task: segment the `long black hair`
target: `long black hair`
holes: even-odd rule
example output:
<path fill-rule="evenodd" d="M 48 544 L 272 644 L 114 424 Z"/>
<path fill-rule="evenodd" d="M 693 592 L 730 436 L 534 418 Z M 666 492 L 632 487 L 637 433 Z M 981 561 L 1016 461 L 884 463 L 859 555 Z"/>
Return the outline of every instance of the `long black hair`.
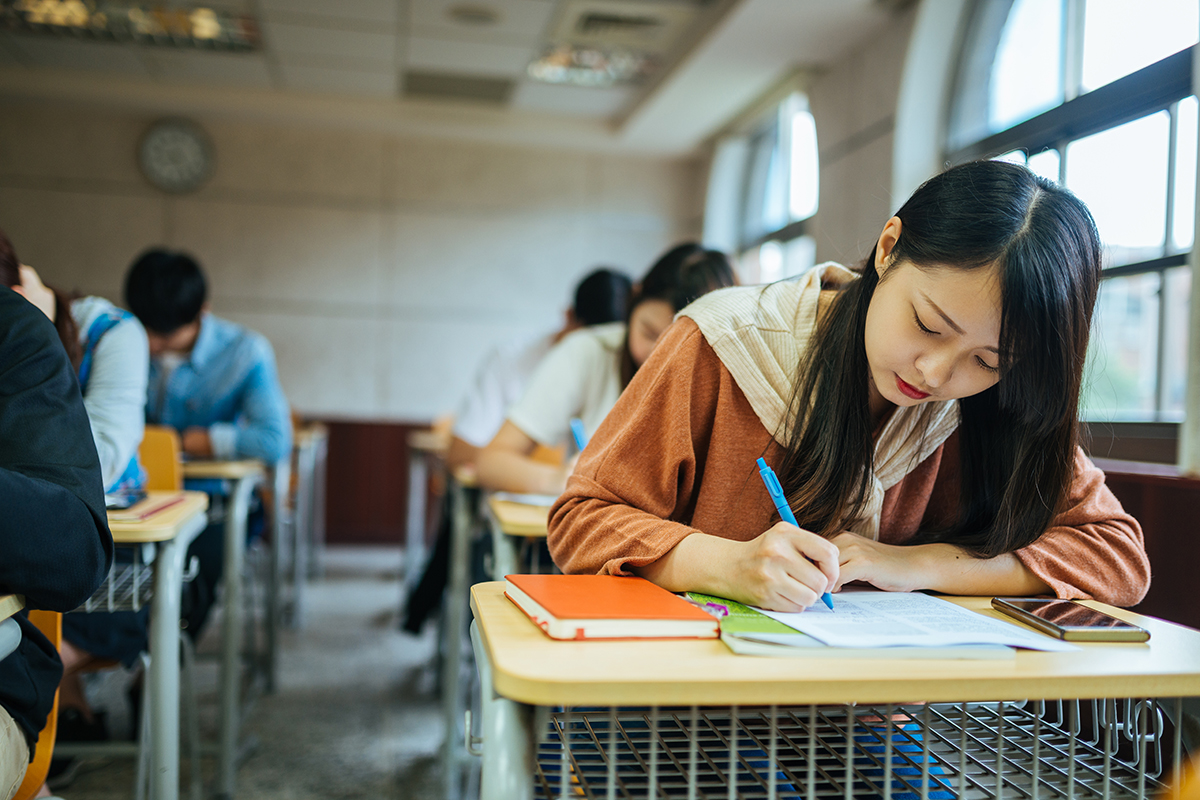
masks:
<path fill-rule="evenodd" d="M 737 281 L 733 264 L 727 255 L 719 251 L 705 249 L 697 243 L 686 242 L 673 247 L 661 256 L 643 278 L 630 298 L 625 318 L 627 325 L 631 322 L 634 312 L 641 303 L 652 300 L 660 300 L 668 303 L 676 313 L 699 297 L 713 290 L 736 285 Z M 627 330 L 621 356 L 620 371 L 622 387 L 628 386 L 638 366 L 634 362 L 629 345 L 629 334 Z"/>
<path fill-rule="evenodd" d="M 920 269 L 996 269 L 1002 297 L 999 382 L 984 392 L 958 400 L 961 480 L 960 515 L 942 530 L 923 531 L 918 541 L 949 541 L 980 557 L 990 557 L 1029 545 L 1045 531 L 1068 495 L 1079 432 L 1077 411 L 1091 319 L 1098 289 L 1102 252 L 1094 221 L 1084 204 L 1068 191 L 1021 166 L 995 161 L 978 161 L 954 167 L 924 183 L 895 215 L 902 221 L 900 235 L 888 257 L 890 266 L 905 261 Z M 786 492 L 804 527 L 827 536 L 840 532 L 862 514 L 874 449 L 864 332 L 867 311 L 879 280 L 874 249 L 861 268 L 861 276 L 838 295 L 817 327 L 816 338 L 800 368 L 790 413 L 793 423 L 780 471 Z"/>

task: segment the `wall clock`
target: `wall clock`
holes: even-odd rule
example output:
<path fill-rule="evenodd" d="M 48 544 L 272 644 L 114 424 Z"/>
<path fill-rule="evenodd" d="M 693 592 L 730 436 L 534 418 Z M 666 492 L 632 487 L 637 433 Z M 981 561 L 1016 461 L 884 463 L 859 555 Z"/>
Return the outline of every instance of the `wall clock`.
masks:
<path fill-rule="evenodd" d="M 195 124 L 183 119 L 166 119 L 153 124 L 142 137 L 138 150 L 138 159 L 141 170 L 149 182 L 161 190 L 172 193 L 184 193 L 196 190 L 211 176 L 214 166 L 213 148 L 206 134 Z"/>

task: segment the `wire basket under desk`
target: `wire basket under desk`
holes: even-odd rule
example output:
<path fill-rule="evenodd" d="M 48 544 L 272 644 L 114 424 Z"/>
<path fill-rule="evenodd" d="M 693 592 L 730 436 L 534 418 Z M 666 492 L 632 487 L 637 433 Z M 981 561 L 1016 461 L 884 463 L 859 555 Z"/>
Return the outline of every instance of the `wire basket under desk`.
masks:
<path fill-rule="evenodd" d="M 150 604 L 153 598 L 154 575 L 153 566 L 156 549 L 152 543 L 133 546 L 117 546 L 113 564 L 106 578 L 89 598 L 73 611 L 85 613 L 124 611 L 138 611 Z"/>
<path fill-rule="evenodd" d="M 1161 793 L 1167 783 L 1179 785 L 1174 766 L 1180 762 L 1180 737 L 1169 721 L 1172 701 L 1138 700 L 1073 701 L 864 706 L 755 707 L 561 710 L 550 714 L 536 753 L 535 795 L 541 797 L 636 798 L 846 798 L 879 798 L 883 800 L 976 800 L 1010 798 L 1096 798 L 1100 800 L 1144 799 Z"/>

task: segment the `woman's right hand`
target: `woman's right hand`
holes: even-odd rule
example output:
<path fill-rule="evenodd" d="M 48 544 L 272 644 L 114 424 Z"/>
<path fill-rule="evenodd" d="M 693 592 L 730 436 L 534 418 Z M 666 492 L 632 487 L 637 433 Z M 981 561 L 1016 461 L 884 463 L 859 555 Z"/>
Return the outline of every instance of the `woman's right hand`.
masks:
<path fill-rule="evenodd" d="M 781 612 L 797 612 L 820 602 L 821 595 L 835 587 L 839 577 L 839 550 L 833 543 L 811 532 L 781 521 L 754 539 L 736 543 L 733 560 L 728 571 L 730 586 L 728 597 L 750 605 Z"/>

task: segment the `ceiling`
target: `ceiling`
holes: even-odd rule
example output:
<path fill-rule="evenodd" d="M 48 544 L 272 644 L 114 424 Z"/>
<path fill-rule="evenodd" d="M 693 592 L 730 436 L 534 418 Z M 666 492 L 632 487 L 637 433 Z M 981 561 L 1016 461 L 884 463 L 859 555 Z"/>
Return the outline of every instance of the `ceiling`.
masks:
<path fill-rule="evenodd" d="M 400 129 L 415 126 L 450 134 L 457 124 L 468 137 L 490 129 L 515 139 L 570 140 L 583 146 L 682 153 L 692 149 L 797 68 L 820 68 L 887 28 L 896 0 L 234 0 L 219 4 L 220 9 L 251 14 L 260 22 L 262 47 L 250 53 L 201 51 L 0 31 L 0 95 L 38 96 L 132 105 L 269 113 L 322 113 Z M 658 61 L 658 70 L 640 84 L 597 88 L 545 83 L 530 79 L 527 69 L 549 43 L 560 40 L 583 11 L 610 17 L 658 15 L 671 23 L 659 27 L 663 35 L 645 45 Z M 601 46 L 622 33 L 602 27 L 596 35 Z"/>

